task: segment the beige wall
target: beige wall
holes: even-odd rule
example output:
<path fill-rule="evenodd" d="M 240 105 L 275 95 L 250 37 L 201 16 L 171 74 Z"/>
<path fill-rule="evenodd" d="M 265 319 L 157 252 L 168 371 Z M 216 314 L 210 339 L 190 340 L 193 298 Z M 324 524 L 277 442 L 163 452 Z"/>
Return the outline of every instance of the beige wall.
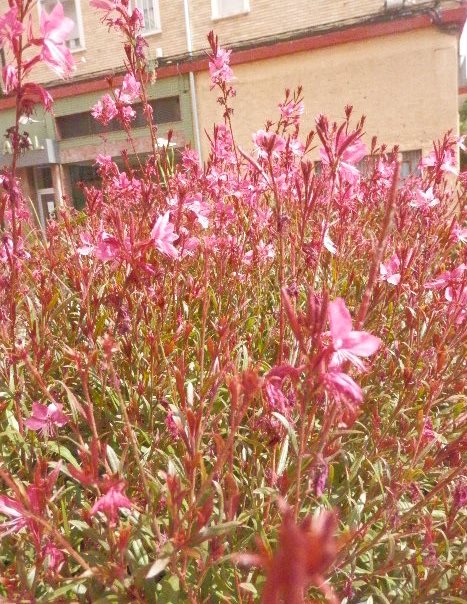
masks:
<path fill-rule="evenodd" d="M 206 35 L 212 28 L 219 37 L 221 43 L 225 45 L 266 36 L 272 36 L 301 29 L 314 27 L 339 21 L 356 19 L 367 15 L 385 12 L 385 0 L 249 0 L 250 11 L 246 14 L 216 20 L 212 20 L 211 0 L 190 0 L 194 49 L 201 49 L 207 46 Z M 441 6 L 446 8 L 460 5 L 454 0 L 441 0 Z M 408 6 L 413 7 L 419 4 L 426 4 L 428 0 L 410 0 Z M 169 0 L 160 0 L 162 4 Z"/>
<path fill-rule="evenodd" d="M 235 110 L 233 121 L 239 142 L 247 148 L 251 148 L 251 133 L 262 127 L 267 118 L 276 119 L 278 115 L 277 103 L 282 100 L 284 88 L 303 85 L 305 98 L 304 126 L 308 129 L 312 128 L 316 114 L 325 113 L 331 120 L 342 120 L 344 105 L 353 104 L 356 118 L 364 113 L 367 117 L 366 129 L 368 142 L 372 135 L 377 135 L 379 140 L 390 145 L 399 144 L 402 150 L 429 149 L 432 141 L 451 128 L 457 131 L 458 124 L 457 103 L 457 61 L 458 45 L 457 36 L 441 32 L 434 28 L 421 30 L 326 48 L 235 66 L 237 96 L 232 103 Z M 201 130 L 211 131 L 214 120 L 221 121 L 221 112 L 216 102 L 216 92 L 209 92 L 209 73 L 197 73 L 197 88 Z M 203 140 L 204 148 L 203 157 L 207 156 L 206 140 Z"/>
<path fill-rule="evenodd" d="M 212 19 L 211 0 L 189 0 L 190 14 L 194 50 L 199 50 L 207 47 L 206 35 L 211 29 L 215 30 L 224 45 L 265 36 L 271 36 L 296 30 L 364 16 L 384 11 L 385 0 L 249 0 L 250 10 L 247 14 L 216 20 Z M 125 58 L 120 35 L 114 31 L 109 32 L 107 26 L 101 23 L 103 12 L 89 6 L 89 0 L 76 0 L 80 6 L 84 32 L 85 50 L 73 52 L 76 63 L 76 77 L 82 77 L 122 67 Z M 149 46 L 149 59 L 156 59 L 156 48 L 162 48 L 165 57 L 186 52 L 186 45 L 183 0 L 159 0 L 162 33 L 145 36 Z M 32 79 L 39 82 L 57 81 L 57 75 L 44 65 L 35 66 Z M 457 0 L 441 0 L 441 7 L 459 6 Z M 0 14 L 7 10 L 7 0 L 0 0 Z M 32 12 L 35 22 L 35 31 L 37 32 L 38 10 L 36 6 Z M 410 5 L 423 4 L 428 0 L 411 0 Z"/>
<path fill-rule="evenodd" d="M 223 44 L 246 40 L 314 26 L 322 24 L 364 15 L 382 10 L 384 6 L 384 0 L 312 0 L 249 0 L 250 10 L 247 14 L 216 20 L 212 20 L 211 5 L 211 0 L 191 0 L 192 9 L 191 14 L 194 48 L 206 48 L 206 34 L 213 28 Z"/>

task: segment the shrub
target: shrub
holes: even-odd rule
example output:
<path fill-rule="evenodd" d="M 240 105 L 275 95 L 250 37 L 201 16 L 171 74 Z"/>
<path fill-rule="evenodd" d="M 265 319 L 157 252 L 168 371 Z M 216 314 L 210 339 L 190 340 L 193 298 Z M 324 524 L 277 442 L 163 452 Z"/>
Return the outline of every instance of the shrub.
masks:
<path fill-rule="evenodd" d="M 102 186 L 85 188 L 86 209 L 80 213 L 64 204 L 47 226 L 46 237 L 32 224 L 16 173 L 17 158 L 29 142 L 18 119 L 40 103 L 50 110 L 50 94 L 27 79 L 37 61 L 45 61 L 62 76 L 71 69 L 71 57 L 59 35 L 69 26 L 59 5 L 41 20 L 41 34 L 36 39 L 24 27 L 32 3 L 16 3 L 0 21 L 0 33 L 13 58 L 4 71 L 5 82 L 18 101 L 17 122 L 6 134 L 14 147 L 13 166 L 2 170 L 1 324 L 0 555 L 2 596 L 9 602 L 254 602 L 295 604 L 306 601 L 353 602 L 461 602 L 465 596 L 466 418 L 466 181 L 456 174 L 457 139 L 448 133 L 405 182 L 399 179 L 398 150 L 362 142 L 364 119 L 354 124 L 349 106 L 340 125 L 318 116 L 314 131 L 301 135 L 302 91 L 287 91 L 276 120 L 255 134 L 252 154 L 237 145 L 230 121 L 233 90 L 229 55 L 210 34 L 210 74 L 224 110 L 224 122 L 213 129 L 210 157 L 201 168 L 196 153 L 187 147 L 175 163 L 170 146 L 160 150 L 145 90 L 148 79 L 139 11 L 122 2 L 93 1 L 110 27 L 124 32 L 127 75 L 92 111 L 103 124 L 118 118 L 130 134 L 133 101 L 143 104 L 153 142 L 153 153 L 135 169 L 124 154 L 124 171 L 109 157 L 96 157 Z M 309 159 L 314 148 L 320 147 L 320 165 Z M 38 54 L 25 61 L 25 52 L 35 47 Z"/>

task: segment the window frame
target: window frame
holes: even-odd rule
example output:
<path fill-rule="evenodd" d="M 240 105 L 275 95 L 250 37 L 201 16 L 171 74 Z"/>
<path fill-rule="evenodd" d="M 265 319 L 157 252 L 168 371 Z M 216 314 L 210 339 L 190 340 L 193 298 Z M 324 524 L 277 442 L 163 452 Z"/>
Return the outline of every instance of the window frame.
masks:
<path fill-rule="evenodd" d="M 145 31 L 143 27 L 142 35 L 147 36 L 154 35 L 162 33 L 162 28 L 160 10 L 160 4 L 159 0 L 148 0 L 152 3 L 156 19 L 156 29 Z M 132 0 L 134 5 L 142 14 L 144 20 L 144 13 L 142 9 L 138 5 L 137 0 Z"/>
<path fill-rule="evenodd" d="M 423 156 L 423 150 L 419 148 L 417 149 L 411 149 L 400 151 L 400 178 L 401 182 L 405 181 L 408 177 L 419 172 L 419 165 L 421 160 Z M 404 174 L 405 170 L 404 168 L 404 164 L 408 164 L 408 174 Z"/>
<path fill-rule="evenodd" d="M 250 11 L 250 0 L 242 0 L 243 5 L 243 9 L 238 12 L 226 15 L 222 15 L 220 9 L 220 0 L 211 0 L 211 20 L 216 21 L 232 18 L 248 14 Z"/>
<path fill-rule="evenodd" d="M 81 0 L 72 0 L 75 5 L 76 19 L 76 23 L 78 31 L 80 44 L 78 47 L 73 48 L 67 47 L 72 54 L 82 52 L 86 50 L 86 46 L 84 32 L 81 4 Z M 38 0 L 37 4 L 39 17 L 40 19 L 40 15 L 42 7 L 42 0 Z M 55 0 L 56 5 L 60 0 Z"/>
<path fill-rule="evenodd" d="M 419 148 L 415 149 L 399 150 L 398 153 L 400 164 L 399 185 L 403 183 L 410 175 L 419 173 L 419 163 L 423 156 L 423 151 Z M 378 154 L 366 154 L 355 166 L 364 178 L 366 176 L 374 169 L 376 163 L 381 156 Z M 322 160 L 314 160 L 314 166 L 315 174 L 319 176 L 322 172 Z M 404 164 L 408 164 L 408 173 L 404 175 Z M 390 151 L 386 154 L 393 155 Z"/>

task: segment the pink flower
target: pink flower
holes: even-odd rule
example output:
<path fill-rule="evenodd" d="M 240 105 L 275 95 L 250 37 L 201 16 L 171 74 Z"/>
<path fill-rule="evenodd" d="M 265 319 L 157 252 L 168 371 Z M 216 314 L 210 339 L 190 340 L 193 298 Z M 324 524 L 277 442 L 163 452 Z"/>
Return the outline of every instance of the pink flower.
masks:
<path fill-rule="evenodd" d="M 460 481 L 456 486 L 453 493 L 453 508 L 457 511 L 462 508 L 467 506 L 467 481 Z"/>
<path fill-rule="evenodd" d="M 421 435 L 423 440 L 428 441 L 434 440 L 436 437 L 436 433 L 434 432 L 433 425 L 431 419 L 429 417 L 425 418 L 425 419 Z"/>
<path fill-rule="evenodd" d="M 423 168 L 430 167 L 434 167 L 439 168 L 443 172 L 449 172 L 455 175 L 458 175 L 456 155 L 452 149 L 444 149 L 443 154 L 433 151 L 421 160 L 420 165 Z"/>
<path fill-rule="evenodd" d="M 11 44 L 13 40 L 22 34 L 24 30 L 23 24 L 17 19 L 18 13 L 18 9 L 16 5 L 9 9 L 0 19 L 0 47 L 4 46 L 5 42 L 9 42 Z"/>
<path fill-rule="evenodd" d="M 338 298 L 329 304 L 328 313 L 330 327 L 330 331 L 334 350 L 331 361 L 331 367 L 338 367 L 347 360 L 358 368 L 363 369 L 364 365 L 359 357 L 368 357 L 378 350 L 381 344 L 381 340 L 377 337 L 363 331 L 353 331 L 351 316 L 342 298 Z"/>
<path fill-rule="evenodd" d="M 0 241 L 0 261 L 5 262 L 11 261 L 13 257 L 13 240 L 10 234 L 5 234 Z M 24 249 L 24 245 L 22 239 L 18 239 L 16 249 L 16 258 L 29 259 L 31 255 Z"/>
<path fill-rule="evenodd" d="M 311 585 L 325 593 L 327 602 L 337 603 L 338 599 L 326 583 L 325 576 L 332 565 L 337 554 L 337 544 L 335 535 L 337 524 L 336 516 L 331 512 L 322 512 L 318 515 L 306 517 L 300 524 L 296 524 L 293 512 L 286 504 L 280 501 L 283 517 L 282 524 L 279 530 L 276 549 L 274 553 L 263 545 L 258 554 L 244 553 L 234 555 L 237 563 L 247 566 L 259 566 L 265 569 L 266 577 L 261 600 L 264 604 L 277 604 L 282 601 L 291 604 L 300 604 L 304 602 L 304 592 Z"/>
<path fill-rule="evenodd" d="M 10 235 L 8 234 L 3 236 L 0 247 L 0 260 L 3 262 L 8 262 L 13 255 L 13 241 Z"/>
<path fill-rule="evenodd" d="M 17 69 L 12 65 L 7 65 L 2 69 L 2 74 L 4 86 L 4 93 L 8 94 L 15 90 L 18 85 L 17 73 Z"/>
<path fill-rule="evenodd" d="M 108 177 L 110 175 L 118 175 L 119 171 L 117 165 L 112 161 L 112 157 L 108 155 L 98 154 L 96 157 L 96 164 L 98 168 L 100 175 L 104 177 Z"/>
<path fill-rule="evenodd" d="M 455 323 L 460 324 L 464 322 L 467 318 L 467 286 L 462 287 L 462 286 L 452 292 L 452 299 L 455 303 L 457 310 L 455 310 L 457 317 L 456 315 Z"/>
<path fill-rule="evenodd" d="M 57 574 L 61 569 L 65 561 L 65 556 L 62 550 L 58 549 L 52 542 L 48 541 L 44 547 L 42 551 L 43 555 L 45 559 L 46 565 L 47 570 Z"/>
<path fill-rule="evenodd" d="M 264 241 L 260 240 L 256 248 L 256 259 L 260 264 L 275 257 L 275 252 L 274 248 L 272 244 L 265 244 Z M 253 250 L 250 250 L 244 254 L 243 260 L 245 264 L 250 265 L 252 264 L 254 258 L 254 254 Z"/>
<path fill-rule="evenodd" d="M 151 237 L 156 248 L 162 253 L 174 258 L 178 258 L 178 250 L 172 245 L 174 241 L 178 239 L 178 235 L 174 231 L 174 225 L 169 222 L 170 213 L 168 210 L 165 214 L 158 217 L 151 231 Z"/>
<path fill-rule="evenodd" d="M 18 532 L 28 525 L 28 519 L 25 513 L 26 511 L 22 504 L 7 496 L 0 496 L 0 515 L 6 516 L 11 519 L 1 524 L 0 525 L 0 538 L 12 533 Z"/>
<path fill-rule="evenodd" d="M 99 234 L 99 241 L 96 247 L 95 245 L 94 253 L 95 257 L 104 262 L 116 259 L 119 253 L 120 249 L 120 244 L 116 238 L 108 233 L 104 231 Z"/>
<path fill-rule="evenodd" d="M 304 104 L 302 101 L 296 102 L 294 100 L 290 100 L 286 102 L 279 103 L 279 107 L 282 118 L 295 124 L 299 122 L 299 117 L 303 114 L 304 110 Z"/>
<path fill-rule="evenodd" d="M 85 256 L 92 255 L 94 251 L 94 245 L 92 242 L 91 235 L 85 231 L 84 233 L 80 233 L 80 237 L 82 244 L 77 250 L 78 254 Z"/>
<path fill-rule="evenodd" d="M 111 120 L 117 116 L 118 112 L 115 102 L 109 94 L 106 94 L 92 107 L 91 112 L 92 116 L 100 123 L 105 126 L 109 124 Z"/>
<path fill-rule="evenodd" d="M 196 150 L 186 147 L 181 153 L 183 167 L 187 170 L 193 169 L 196 170 L 199 168 L 200 161 L 199 156 Z"/>
<path fill-rule="evenodd" d="M 122 481 L 111 486 L 104 495 L 99 498 L 94 504 L 90 511 L 90 515 L 94 515 L 98 512 L 102 512 L 106 515 L 110 525 L 114 526 L 118 518 L 118 513 L 121 508 L 130 509 L 133 505 L 131 501 L 123 492 L 125 485 Z"/>
<path fill-rule="evenodd" d="M 42 104 L 46 111 L 50 111 L 52 109 L 53 99 L 49 92 L 43 87 L 30 81 L 22 86 L 21 90 L 20 107 L 22 112 L 27 115 L 31 114 L 36 104 Z"/>
<path fill-rule="evenodd" d="M 26 505 L 19 501 L 6 496 L 0 495 L 0 514 L 11 519 L 1 524 L 0 525 L 0 538 L 9 534 L 18 532 L 24 528 L 27 527 L 36 547 L 40 548 L 42 528 L 38 522 L 30 517 L 30 512 L 36 516 L 43 516 L 48 502 L 51 497 L 53 488 L 56 482 L 61 469 L 61 462 L 58 463 L 50 474 L 46 474 L 46 464 L 42 466 L 40 462 L 36 466 L 34 473 L 34 482 L 26 487 L 24 494 L 24 500 L 27 501 Z"/>
<path fill-rule="evenodd" d="M 467 265 L 463 264 L 463 263 L 451 271 L 446 271 L 442 273 L 436 278 L 424 284 L 424 288 L 437 290 L 444 289 L 445 291 L 445 299 L 450 302 L 453 300 L 454 287 L 462 281 L 463 275 L 467 267 Z"/>
<path fill-rule="evenodd" d="M 332 255 L 336 255 L 337 249 L 329 234 L 329 227 L 327 226 L 324 231 L 323 240 L 323 244 L 326 250 L 329 251 Z"/>
<path fill-rule="evenodd" d="M 337 169 L 340 177 L 354 185 L 359 179 L 360 171 L 354 166 L 365 157 L 367 153 L 367 149 L 365 144 L 351 133 L 350 135 L 340 132 L 332 143 L 332 147 L 328 150 L 324 148 L 320 148 L 320 156 L 323 164 L 330 165 L 337 161 Z"/>
<path fill-rule="evenodd" d="M 433 191 L 433 187 L 430 187 L 425 193 L 420 189 L 415 192 L 415 199 L 410 202 L 410 206 L 416 208 L 425 209 L 433 207 L 440 203 L 439 199 L 435 198 Z"/>
<path fill-rule="evenodd" d="M 462 227 L 455 221 L 452 226 L 451 233 L 451 240 L 457 243 L 462 242 L 460 243 L 466 244 L 467 242 L 467 227 Z"/>
<path fill-rule="evenodd" d="M 182 257 L 189 256 L 193 256 L 196 249 L 200 246 L 200 242 L 198 238 L 194 237 L 190 237 L 184 241 L 182 250 L 181 255 Z"/>
<path fill-rule="evenodd" d="M 120 122 L 125 126 L 123 127 L 129 127 L 132 120 L 136 117 L 136 113 L 134 109 L 129 105 L 119 106 L 118 118 Z"/>
<path fill-rule="evenodd" d="M 124 78 L 121 89 L 117 89 L 115 92 L 116 96 L 121 102 L 126 103 L 131 103 L 138 99 L 141 91 L 141 85 L 131 73 L 127 73 Z"/>
<path fill-rule="evenodd" d="M 291 138 L 288 142 L 288 148 L 292 153 L 294 155 L 298 157 L 299 157 L 303 156 L 305 149 L 305 147 L 303 143 L 296 138 Z"/>
<path fill-rule="evenodd" d="M 361 403 L 363 400 L 363 394 L 360 387 L 350 376 L 345 373 L 334 370 L 332 370 L 324 375 L 324 385 L 338 398 L 350 399 L 352 401 L 356 403 Z"/>
<path fill-rule="evenodd" d="M 212 85 L 231 82 L 233 78 L 233 72 L 230 66 L 230 58 L 231 50 L 226 50 L 219 47 L 215 56 L 213 56 L 209 62 L 209 68 Z"/>
<path fill-rule="evenodd" d="M 185 207 L 194 213 L 201 227 L 205 229 L 209 227 L 209 222 L 208 218 L 210 213 L 210 208 L 208 203 L 202 201 L 201 195 L 196 195 L 194 198 L 186 202 L 185 203 Z"/>
<path fill-rule="evenodd" d="M 94 255 L 98 259 L 104 262 L 114 260 L 118 257 L 121 247 L 119 241 L 112 235 L 102 230 L 98 237 L 98 242 L 96 245 L 92 243 L 92 239 L 90 234 L 86 232 L 80 234 L 82 245 L 76 249 L 79 255 L 86 256 Z"/>
<path fill-rule="evenodd" d="M 74 28 L 74 24 L 72 20 L 65 16 L 62 4 L 59 1 L 48 15 L 44 9 L 41 9 L 40 16 L 40 25 L 42 49 L 41 54 L 41 59 L 61 77 L 65 77 L 71 74 L 74 67 L 74 61 L 70 51 L 65 44 L 67 37 Z"/>
<path fill-rule="evenodd" d="M 401 275 L 399 271 L 400 267 L 400 261 L 396 253 L 385 263 L 380 263 L 380 277 L 382 281 L 385 281 L 393 285 L 398 285 L 401 279 Z"/>
<path fill-rule="evenodd" d="M 25 422 L 26 427 L 31 430 L 40 432 L 46 438 L 56 432 L 56 427 L 61 427 L 67 424 L 69 420 L 62 410 L 64 405 L 52 403 L 47 406 L 36 402 L 32 406 L 32 414 Z"/>
<path fill-rule="evenodd" d="M 256 146 L 257 153 L 259 157 L 267 158 L 270 155 L 278 157 L 286 148 L 286 141 L 280 136 L 272 132 L 267 132 L 263 130 L 260 130 L 253 135 L 253 140 Z"/>

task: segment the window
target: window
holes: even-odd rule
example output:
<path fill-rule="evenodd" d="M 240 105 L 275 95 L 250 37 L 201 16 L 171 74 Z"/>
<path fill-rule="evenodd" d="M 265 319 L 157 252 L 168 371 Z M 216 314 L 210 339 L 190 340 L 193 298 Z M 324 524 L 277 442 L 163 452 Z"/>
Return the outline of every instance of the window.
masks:
<path fill-rule="evenodd" d="M 103 126 L 94 119 L 89 111 L 57 117 L 56 122 L 59 138 L 62 140 L 85 136 L 88 136 L 123 130 L 121 124 L 114 118 L 108 126 Z M 181 121 L 181 115 L 180 100 L 179 96 L 172 96 L 149 101 L 153 111 L 153 116 L 155 124 L 163 124 Z M 132 106 L 136 113 L 136 117 L 132 122 L 132 127 L 136 128 L 145 127 L 147 123 L 146 118 L 143 113 L 141 104 L 135 104 Z"/>
<path fill-rule="evenodd" d="M 212 19 L 220 19 L 229 17 L 248 13 L 250 9 L 249 0 L 211 0 L 212 6 Z"/>
<path fill-rule="evenodd" d="M 418 165 L 421 159 L 422 155 L 421 150 L 402 151 L 401 165 L 400 170 L 400 176 L 401 180 L 405 180 L 409 175 L 418 173 Z"/>
<path fill-rule="evenodd" d="M 385 7 L 386 11 L 391 11 L 400 9 L 404 7 L 406 3 L 406 0 L 385 0 Z"/>
<path fill-rule="evenodd" d="M 52 172 L 50 166 L 46 166 L 40 167 L 35 168 L 35 172 L 36 186 L 39 189 L 52 189 L 53 185 Z"/>
<path fill-rule="evenodd" d="M 136 0 L 136 6 L 142 12 L 144 24 L 143 31 L 145 34 L 156 33 L 160 32 L 161 28 L 159 6 L 159 0 Z"/>
<path fill-rule="evenodd" d="M 402 182 L 409 176 L 413 174 L 418 174 L 418 166 L 422 155 L 420 150 L 413 150 L 401 152 L 399 156 L 400 162 L 400 181 Z M 357 168 L 359 169 L 363 176 L 369 176 L 375 168 L 378 157 L 374 155 L 372 156 L 366 156 L 357 164 Z"/>
<path fill-rule="evenodd" d="M 422 152 L 419 150 L 413 150 L 401 152 L 399 156 L 401 162 L 400 169 L 400 181 L 402 182 L 409 176 L 413 174 L 419 175 L 418 166 L 422 156 Z M 355 165 L 364 178 L 370 176 L 376 165 L 378 159 L 378 155 L 367 155 Z M 322 161 L 315 161 L 314 166 L 316 175 L 320 175 L 322 172 Z"/>
<path fill-rule="evenodd" d="M 375 156 L 367 155 L 355 165 L 363 177 L 366 177 L 370 175 L 375 166 L 375 162 L 376 160 Z"/>
<path fill-rule="evenodd" d="M 98 174 L 95 166 L 86 164 L 70 164 L 68 167 L 69 178 L 71 187 L 73 203 L 74 207 L 79 210 L 83 209 L 85 206 L 85 198 L 83 188 L 79 185 L 99 187 L 101 180 Z"/>
<path fill-rule="evenodd" d="M 71 19 L 74 23 L 74 28 L 67 37 L 66 44 L 71 51 L 78 50 L 83 50 L 85 46 L 80 4 L 80 0 L 61 0 L 65 16 Z M 37 5 L 48 13 L 52 11 L 58 0 L 41 0 Z"/>

